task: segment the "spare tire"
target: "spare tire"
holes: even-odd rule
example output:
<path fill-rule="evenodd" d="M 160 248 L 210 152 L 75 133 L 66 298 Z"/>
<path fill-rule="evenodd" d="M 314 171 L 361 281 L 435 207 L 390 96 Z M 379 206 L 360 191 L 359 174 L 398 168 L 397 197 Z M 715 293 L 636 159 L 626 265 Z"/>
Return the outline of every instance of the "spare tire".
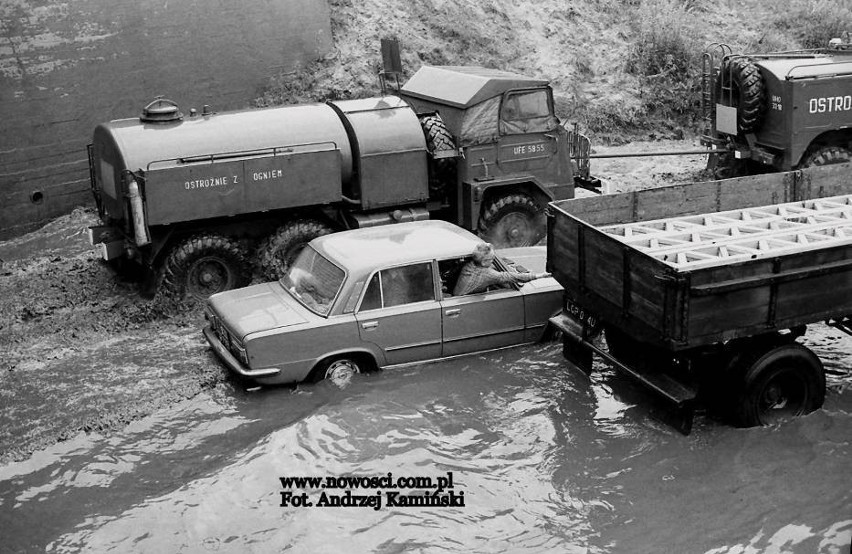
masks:
<path fill-rule="evenodd" d="M 429 175 L 429 185 L 431 196 L 436 197 L 443 195 L 446 185 L 455 181 L 457 162 L 456 157 L 434 157 L 437 152 L 456 152 L 456 147 L 453 138 L 439 114 L 435 113 L 420 117 L 419 121 L 423 130 L 430 156 Z"/>
<path fill-rule="evenodd" d="M 758 67 L 747 58 L 741 57 L 736 57 L 727 60 L 723 63 L 717 76 L 715 94 L 717 103 L 737 108 L 737 128 L 739 133 L 747 133 L 756 131 L 761 125 L 766 105 L 766 87 L 762 76 Z"/>

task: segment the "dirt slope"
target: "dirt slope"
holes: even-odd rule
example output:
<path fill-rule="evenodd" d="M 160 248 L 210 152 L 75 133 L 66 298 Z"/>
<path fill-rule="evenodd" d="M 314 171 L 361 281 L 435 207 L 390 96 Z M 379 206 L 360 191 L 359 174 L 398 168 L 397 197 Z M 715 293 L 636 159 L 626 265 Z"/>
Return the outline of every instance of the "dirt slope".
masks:
<path fill-rule="evenodd" d="M 700 0 L 660 0 L 644 3 L 639 0 L 542 0 L 532 3 L 513 0 L 428 0 L 412 3 L 402 0 L 330 0 L 335 51 L 324 60 L 301 71 L 277 76 L 256 103 L 262 105 L 376 95 L 381 64 L 379 38 L 396 37 L 400 42 L 406 79 L 422 65 L 478 65 L 515 71 L 551 80 L 556 96 L 557 112 L 564 121 L 577 122 L 602 141 L 642 138 L 677 137 L 694 130 L 673 124 L 651 95 L 650 83 L 627 70 L 631 49 L 651 26 L 677 24 L 677 32 L 689 43 L 696 71 L 700 63 L 700 51 L 707 43 L 719 41 L 750 49 L 761 43 L 797 46 L 790 34 L 767 24 L 776 12 L 768 12 L 764 3 L 753 0 L 707 2 Z M 782 11 L 795 0 L 782 0 L 776 7 Z"/>

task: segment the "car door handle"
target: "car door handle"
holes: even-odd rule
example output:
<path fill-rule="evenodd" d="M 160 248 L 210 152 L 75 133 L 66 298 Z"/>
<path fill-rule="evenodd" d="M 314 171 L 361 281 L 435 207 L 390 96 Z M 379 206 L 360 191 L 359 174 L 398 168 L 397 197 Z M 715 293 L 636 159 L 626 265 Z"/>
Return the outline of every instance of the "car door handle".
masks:
<path fill-rule="evenodd" d="M 461 314 L 461 309 L 456 308 L 458 309 L 449 309 L 445 311 L 445 315 L 453 317 L 453 316 L 457 316 Z"/>
<path fill-rule="evenodd" d="M 368 321 L 370 322 L 365 322 L 361 325 L 363 329 L 370 329 L 377 328 L 380 322 L 376 321 Z"/>

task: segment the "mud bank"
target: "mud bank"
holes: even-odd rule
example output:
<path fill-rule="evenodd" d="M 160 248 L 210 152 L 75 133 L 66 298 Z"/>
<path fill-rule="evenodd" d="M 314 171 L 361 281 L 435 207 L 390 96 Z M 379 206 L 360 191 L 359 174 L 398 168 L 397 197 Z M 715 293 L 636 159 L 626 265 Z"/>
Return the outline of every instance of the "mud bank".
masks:
<path fill-rule="evenodd" d="M 34 451 L 82 432 L 108 432 L 215 386 L 224 379 L 224 372 L 208 352 L 199 332 L 202 317 L 198 306 L 165 304 L 140 297 L 136 284 L 119 280 L 88 243 L 86 228 L 97 220 L 93 211 L 80 209 L 35 232 L 0 244 L 0 256 L 4 261 L 0 274 L 0 344 L 3 352 L 0 373 L 0 462 L 25 458 Z"/>

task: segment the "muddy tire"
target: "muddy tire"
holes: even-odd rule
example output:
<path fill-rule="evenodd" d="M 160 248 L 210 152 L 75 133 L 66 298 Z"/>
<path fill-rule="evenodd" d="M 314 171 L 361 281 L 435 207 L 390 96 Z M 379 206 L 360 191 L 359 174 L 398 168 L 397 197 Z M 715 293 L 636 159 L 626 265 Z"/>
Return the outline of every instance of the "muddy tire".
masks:
<path fill-rule="evenodd" d="M 741 426 L 749 427 L 772 424 L 782 419 L 810 413 L 823 405 L 826 387 L 824 367 L 818 357 L 807 348 L 799 344 L 794 343 L 777 346 L 762 354 L 744 358 L 741 365 L 736 369 L 742 377 L 739 384 L 735 407 L 736 423 Z"/>
<path fill-rule="evenodd" d="M 806 167 L 821 166 L 847 162 L 852 161 L 852 151 L 846 148 L 838 146 L 825 146 L 812 151 L 806 155 L 800 167 Z"/>
<path fill-rule="evenodd" d="M 491 199 L 484 207 L 479 222 L 478 228 L 480 236 L 496 248 L 518 247 L 535 245 L 542 239 L 546 231 L 546 221 L 543 208 L 532 198 L 526 194 L 520 193 L 512 193 Z"/>
<path fill-rule="evenodd" d="M 739 133 L 749 133 L 757 130 L 762 122 L 766 104 L 766 88 L 761 74 L 757 66 L 746 58 L 733 58 L 723 66 L 717 80 L 716 94 L 717 102 L 737 108 L 737 126 Z M 728 92 L 721 89 L 728 86 L 730 80 L 731 91 L 729 99 Z"/>
<path fill-rule="evenodd" d="M 247 285 L 250 280 L 250 270 L 245 251 L 236 240 L 216 234 L 205 233 L 193 236 L 176 245 L 168 255 L 161 269 L 160 292 L 179 298 L 187 296 L 202 300 L 213 294 Z"/>
<path fill-rule="evenodd" d="M 358 356 L 352 355 L 335 357 L 320 363 L 312 372 L 309 380 L 314 383 L 327 380 L 336 386 L 341 388 L 346 386 L 351 382 L 355 375 L 368 372 L 371 368 L 364 359 Z"/>
<path fill-rule="evenodd" d="M 456 151 L 455 143 L 451 134 L 438 114 L 423 116 L 419 120 L 425 136 L 428 151 L 433 154 L 442 151 Z M 440 196 L 445 189 L 447 184 L 455 180 L 457 161 L 453 156 L 446 158 L 430 158 L 429 177 L 429 186 L 432 196 Z"/>
<path fill-rule="evenodd" d="M 303 248 L 313 239 L 334 232 L 331 227 L 320 221 L 312 219 L 297 219 L 281 226 L 259 246 L 257 258 L 261 275 L 267 280 L 276 280 L 281 278 L 287 271 Z"/>

